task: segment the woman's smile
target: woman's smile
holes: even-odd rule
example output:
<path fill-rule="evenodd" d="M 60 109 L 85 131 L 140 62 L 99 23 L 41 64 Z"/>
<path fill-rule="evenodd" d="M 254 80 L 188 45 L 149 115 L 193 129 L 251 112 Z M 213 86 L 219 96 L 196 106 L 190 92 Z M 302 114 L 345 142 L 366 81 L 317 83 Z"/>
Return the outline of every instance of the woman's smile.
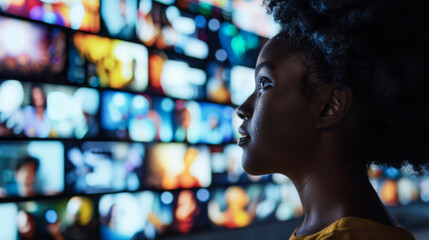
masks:
<path fill-rule="evenodd" d="M 244 125 L 240 126 L 239 131 L 239 133 L 243 136 L 241 137 L 240 137 L 237 143 L 240 146 L 242 146 L 246 144 L 250 140 L 250 136 L 247 131 L 243 126 Z"/>

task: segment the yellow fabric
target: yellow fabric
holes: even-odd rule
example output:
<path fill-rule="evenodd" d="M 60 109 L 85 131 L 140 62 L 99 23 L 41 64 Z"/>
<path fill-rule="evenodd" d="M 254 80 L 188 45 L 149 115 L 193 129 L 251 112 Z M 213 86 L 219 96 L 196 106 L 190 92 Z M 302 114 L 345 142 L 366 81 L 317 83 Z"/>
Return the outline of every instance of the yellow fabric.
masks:
<path fill-rule="evenodd" d="M 413 240 L 415 239 L 411 233 L 404 228 L 385 225 L 370 220 L 353 217 L 345 217 L 340 219 L 318 232 L 311 235 L 304 235 L 296 236 L 296 232 L 299 228 L 299 227 L 295 230 L 289 240 L 358 240 L 362 239 L 369 240 L 382 240 L 386 239 L 393 240 Z"/>

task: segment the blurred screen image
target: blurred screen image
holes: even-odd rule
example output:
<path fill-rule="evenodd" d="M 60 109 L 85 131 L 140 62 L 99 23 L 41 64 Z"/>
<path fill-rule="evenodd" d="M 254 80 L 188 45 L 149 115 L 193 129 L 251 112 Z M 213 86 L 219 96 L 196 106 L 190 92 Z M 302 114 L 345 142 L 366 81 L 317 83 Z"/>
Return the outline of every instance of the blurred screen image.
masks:
<path fill-rule="evenodd" d="M 22 82 L 15 80 L 0 81 L 0 137 L 9 137 L 7 136 L 46 138 L 86 138 L 95 137 L 98 133 L 99 126 L 96 117 L 99 106 L 99 94 L 97 90 L 88 88 L 78 88 L 74 87 L 49 84 L 37 84 Z"/>
<path fill-rule="evenodd" d="M 384 204 L 391 207 L 402 205 L 408 205 L 419 200 L 426 201 L 421 193 L 422 189 L 421 186 L 424 179 L 419 179 L 416 172 L 413 169 L 411 165 L 404 165 L 400 170 L 393 167 L 372 164 L 369 169 L 369 176 L 371 183 Z"/>
<path fill-rule="evenodd" d="M 50 1 L 42 0 L 0 0 L 0 10 L 12 14 L 51 24 L 67 27 L 76 30 L 86 31 L 95 33 L 99 31 L 100 27 L 99 12 L 100 0 L 66 0 L 58 1 L 48 0 Z"/>
<path fill-rule="evenodd" d="M 131 239 L 154 239 L 160 236 L 175 234 L 186 234 L 198 228 L 202 228 L 207 225 L 207 220 L 204 213 L 206 212 L 206 203 L 209 193 L 204 188 L 197 191 L 185 190 L 174 192 L 167 192 L 158 193 L 149 191 L 145 191 L 136 193 L 122 193 L 105 195 L 101 197 L 99 204 L 99 210 L 101 226 L 101 238 L 114 240 Z"/>
<path fill-rule="evenodd" d="M 70 60 L 69 81 L 77 83 L 86 83 L 93 87 L 105 87 L 127 89 L 140 92 L 146 90 L 148 83 L 148 51 L 143 45 L 135 43 L 127 42 L 120 40 L 111 39 L 89 34 L 76 33 L 73 38 L 74 48 L 71 49 L 69 58 Z"/>
<path fill-rule="evenodd" d="M 206 86 L 206 95 L 208 100 L 218 103 L 227 104 L 231 104 L 230 78 L 231 69 L 223 65 L 216 62 L 210 62 L 207 66 L 208 80 Z M 244 87 L 246 86 L 241 86 Z"/>
<path fill-rule="evenodd" d="M 265 185 L 253 184 L 245 187 L 232 185 L 225 189 L 213 189 L 211 194 L 210 201 L 208 205 L 208 216 L 212 224 L 217 227 L 226 228 L 242 228 L 258 222 L 281 221 L 289 220 L 293 218 L 297 218 L 303 216 L 303 211 L 298 194 L 292 184 L 288 185 L 281 185 L 269 184 Z"/>
<path fill-rule="evenodd" d="M 161 3 L 165 5 L 171 5 L 175 4 L 177 6 L 182 9 L 186 9 L 194 13 L 199 13 L 205 16 L 214 16 L 218 17 L 222 16 L 230 18 L 232 7 L 232 2 L 229 0 L 154 0 L 157 2 Z"/>
<path fill-rule="evenodd" d="M 53 141 L 40 141 L 18 142 L 3 142 L 0 146 L 0 198 L 15 197 L 24 197 L 56 195 L 62 193 L 64 189 L 64 172 L 60 170 L 64 168 L 64 148 L 61 142 Z"/>
<path fill-rule="evenodd" d="M 210 103 L 202 103 L 191 101 L 186 101 L 178 100 L 175 104 L 175 127 L 174 140 L 179 142 L 186 141 L 193 144 L 198 143 L 218 144 L 231 142 L 233 140 L 234 134 L 232 127 L 232 118 L 234 114 L 234 110 L 231 106 L 227 106 Z"/>
<path fill-rule="evenodd" d="M 99 193 L 119 191 L 133 191 L 143 188 L 143 164 L 145 156 L 145 146 L 141 143 L 109 142 L 85 142 L 81 144 L 76 143 L 68 145 L 66 168 L 66 181 L 68 192 L 73 193 Z"/>
<path fill-rule="evenodd" d="M 189 63 L 183 60 L 175 60 L 169 59 L 165 53 L 161 52 L 150 54 L 149 61 L 149 69 L 150 83 L 152 90 L 158 93 L 166 95 L 170 97 L 193 100 L 191 99 L 202 99 L 204 96 L 204 88 L 207 78 L 205 71 L 201 69 L 195 68 L 190 66 Z"/>
<path fill-rule="evenodd" d="M 253 68 L 251 68 L 240 66 L 233 66 L 231 69 L 231 81 L 230 85 L 231 91 L 231 99 L 233 104 L 237 105 L 241 105 L 253 92 L 255 88 L 255 75 L 254 77 L 255 72 Z"/>
<path fill-rule="evenodd" d="M 38 24 L 4 17 L 0 16 L 0 75 L 14 76 L 13 75 L 36 77 L 45 74 L 58 74 L 62 72 L 64 68 L 66 59 L 66 37 L 63 32 L 56 28 L 51 28 Z"/>
<path fill-rule="evenodd" d="M 230 144 L 223 147 L 219 146 L 212 146 L 210 150 L 211 150 L 211 163 L 213 183 L 212 185 L 223 185 L 240 184 L 256 182 L 267 182 L 271 180 L 270 175 L 255 176 L 247 174 L 244 170 L 242 166 L 242 156 L 243 152 L 242 148 L 234 144 Z"/>
<path fill-rule="evenodd" d="M 246 31 L 254 33 L 266 38 L 270 38 L 274 36 L 279 30 L 275 23 L 272 15 L 267 15 L 266 11 L 261 5 L 261 1 L 255 0 L 232 0 L 233 4 L 232 21 L 237 27 Z M 259 24 L 254 24 L 256 22 Z"/>
<path fill-rule="evenodd" d="M 423 202 L 429 202 L 429 177 L 427 176 L 420 179 L 420 197 Z"/>
<path fill-rule="evenodd" d="M 64 199 L 22 202 L 18 203 L 12 203 L 0 204 L 0 211 L 2 214 L 0 221 L 1 226 L 0 239 L 16 240 L 25 239 L 41 239 L 52 240 L 57 239 L 76 240 L 97 239 L 98 235 L 97 220 L 95 216 L 95 202 L 89 198 L 76 196 L 69 199 Z"/>
<path fill-rule="evenodd" d="M 237 65 L 236 66 L 228 67 L 216 62 L 211 62 L 207 65 L 208 79 L 206 87 L 207 99 L 214 102 L 225 104 L 229 104 L 240 105 L 251 95 L 255 88 L 255 72 L 253 68 L 246 67 Z"/>
<path fill-rule="evenodd" d="M 148 0 L 141 0 L 139 4 L 137 26 L 137 36 L 145 45 L 150 47 L 154 46 L 158 49 L 173 49 L 178 53 L 186 55 L 194 58 L 203 59 L 207 59 L 209 52 L 209 47 L 207 43 L 206 20 L 203 16 L 195 16 L 180 10 L 174 5 L 167 6 Z"/>
<path fill-rule="evenodd" d="M 173 120 L 174 102 L 168 98 L 156 98 L 152 99 L 145 95 L 127 93 L 110 91 L 104 91 L 102 97 L 103 104 L 101 114 L 101 123 L 106 133 L 108 138 L 117 139 L 123 139 L 136 141 L 149 142 L 156 140 L 167 142 L 171 141 L 173 137 Z"/>
<path fill-rule="evenodd" d="M 225 51 L 228 59 L 231 65 L 240 65 L 250 67 L 255 67 L 257 57 L 260 50 L 263 45 L 260 37 L 252 33 L 239 29 L 234 25 L 230 23 L 226 22 L 221 22 L 218 34 L 221 48 Z"/>
<path fill-rule="evenodd" d="M 211 183 L 210 153 L 208 146 L 187 146 L 186 144 L 176 143 L 159 143 L 151 146 L 147 157 L 146 182 L 147 186 L 156 188 L 169 190 L 183 188 L 193 188 L 208 187 Z"/>
<path fill-rule="evenodd" d="M 231 12 L 232 8 L 232 5 L 230 0 L 199 0 L 200 3 L 206 3 L 211 5 L 222 9 L 226 11 Z"/>
<path fill-rule="evenodd" d="M 135 38 L 135 33 L 136 29 L 135 26 L 137 18 L 137 0 L 101 0 L 101 14 L 102 20 L 111 36 L 114 37 L 131 40 Z"/>

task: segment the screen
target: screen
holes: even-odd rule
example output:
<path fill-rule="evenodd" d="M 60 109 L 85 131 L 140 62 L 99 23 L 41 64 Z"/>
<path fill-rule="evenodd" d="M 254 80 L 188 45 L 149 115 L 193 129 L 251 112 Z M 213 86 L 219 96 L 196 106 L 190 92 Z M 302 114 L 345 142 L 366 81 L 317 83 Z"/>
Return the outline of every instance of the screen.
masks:
<path fill-rule="evenodd" d="M 244 31 L 239 29 L 234 25 L 227 22 L 222 22 L 218 31 L 218 37 L 220 42 L 220 46 L 226 54 L 229 61 L 232 65 L 240 65 L 250 67 L 255 67 L 257 57 L 262 44 L 260 37 L 252 33 Z"/>
<path fill-rule="evenodd" d="M 190 190 L 186 190 L 171 192 L 166 191 L 161 193 L 146 191 L 134 193 L 124 193 L 104 195 L 100 200 L 99 206 L 99 210 L 101 226 L 101 239 L 154 239 L 160 236 L 180 234 L 185 234 L 200 228 L 207 226 L 207 217 L 204 216 L 207 210 L 208 190 L 202 189 L 196 191 Z"/>
<path fill-rule="evenodd" d="M 125 89 L 136 91 L 141 91 L 145 90 L 148 84 L 148 53 L 146 48 L 142 45 L 134 43 L 111 39 L 89 34 L 76 33 L 73 37 L 73 42 L 74 48 L 71 49 L 69 59 L 70 57 L 69 81 L 82 84 L 86 82 L 89 86 L 96 87 L 107 87 Z"/>
<path fill-rule="evenodd" d="M 96 213 L 96 202 L 89 198 L 76 196 L 69 199 L 63 199 L 10 203 L 0 204 L 0 210 L 2 214 L 0 221 L 2 228 L 0 235 L 1 239 L 84 239 L 98 239 L 98 233 Z"/>
<path fill-rule="evenodd" d="M 141 143 L 109 142 L 85 142 L 81 144 L 71 143 L 67 146 L 66 177 L 66 183 L 68 192 L 73 194 L 84 193 L 97 193 L 121 191 L 127 190 L 132 191 L 144 188 L 143 177 L 143 166 L 146 150 L 145 146 Z"/>
<path fill-rule="evenodd" d="M 244 170 L 241 162 L 243 151 L 240 147 L 234 144 L 230 144 L 223 147 L 217 146 L 212 146 L 210 150 L 211 150 L 211 162 L 213 177 L 213 185 L 220 185 L 243 184 L 255 182 L 267 182 L 271 180 L 270 175 L 260 176 L 255 176 L 247 174 Z"/>
<path fill-rule="evenodd" d="M 130 40 L 135 38 L 135 26 L 137 18 L 137 0 L 106 0 L 101 2 L 101 13 L 102 21 L 106 27 L 110 35 L 113 37 Z"/>
<path fill-rule="evenodd" d="M 96 119 L 99 105 L 99 94 L 97 90 L 88 88 L 81 88 L 48 84 L 36 84 L 25 82 L 21 82 L 14 80 L 8 80 L 0 82 L 0 127 L 1 125 L 0 137 L 14 136 L 19 137 L 56 138 L 89 138 L 98 135 L 98 123 Z"/>
<path fill-rule="evenodd" d="M 423 202 L 429 202 L 429 177 L 426 176 L 420 180 L 420 184 L 419 184 L 421 192 L 420 193 L 420 198 L 421 198 Z"/>
<path fill-rule="evenodd" d="M 62 193 L 64 189 L 64 172 L 57 169 L 64 169 L 64 147 L 62 143 L 57 141 L 31 141 L 27 142 L 16 141 L 12 142 L 3 142 L 0 146 L 0 198 L 17 197 L 29 197 L 41 195 L 45 196 L 52 195 L 56 195 Z"/>
<path fill-rule="evenodd" d="M 163 52 L 158 51 L 152 53 L 149 58 L 149 69 L 150 83 L 153 91 L 159 93 L 164 94 L 170 97 L 185 99 L 202 99 L 204 96 L 204 85 L 206 84 L 207 76 L 204 70 L 193 67 L 190 66 L 188 62 L 180 59 L 168 59 L 168 56 Z"/>
<path fill-rule="evenodd" d="M 230 85 L 231 77 L 230 79 L 231 69 L 215 61 L 208 63 L 207 66 L 208 80 L 206 86 L 206 91 L 207 99 L 214 102 L 218 103 L 227 104 L 231 104 L 231 89 Z M 241 87 L 245 87 L 244 85 Z"/>
<path fill-rule="evenodd" d="M 208 206 L 208 215 L 211 223 L 215 226 L 223 228 L 239 228 L 248 226 L 257 223 L 273 221 L 278 220 L 282 221 L 291 219 L 295 217 L 299 217 L 303 215 L 303 210 L 299 200 L 299 196 L 291 183 L 282 185 L 268 184 L 264 185 L 256 184 L 245 186 L 232 185 L 225 189 L 213 189 Z"/>
<path fill-rule="evenodd" d="M 235 105 L 239 105 L 243 103 L 253 92 L 255 88 L 255 84 L 254 77 L 255 71 L 251 68 L 240 66 L 234 66 L 231 70 L 231 100 Z"/>
<path fill-rule="evenodd" d="M 62 26 L 78 30 L 86 31 L 95 33 L 99 31 L 100 26 L 99 19 L 99 10 L 100 0 L 65 0 L 61 1 L 45 0 L 22 0 L 18 1 L 4 0 L 0 0 L 0 10 L 12 14 L 51 24 Z"/>
<path fill-rule="evenodd" d="M 176 143 L 163 143 L 161 144 L 157 144 L 151 147 L 147 162 L 147 185 L 153 187 L 160 189 L 170 189 L 208 187 L 211 183 L 210 153 L 208 146 L 187 146 L 186 144 Z"/>
<path fill-rule="evenodd" d="M 233 4 L 232 18 L 232 22 L 238 27 L 244 30 L 257 34 L 266 38 L 270 38 L 274 36 L 278 32 L 279 28 L 274 21 L 273 15 L 268 15 L 265 8 L 261 6 L 261 1 L 255 0 L 232 0 Z M 256 22 L 259 24 L 254 24 Z"/>
<path fill-rule="evenodd" d="M 63 71 L 66 59 L 65 50 L 66 52 L 66 36 L 61 30 L 34 23 L 4 17 L 0 16 L 0 74 L 8 76 L 29 76 L 33 77 L 51 74 L 58 74 Z"/>
<path fill-rule="evenodd" d="M 151 142 L 149 141 L 159 140 L 167 142 L 171 141 L 173 136 L 173 118 L 174 102 L 168 98 L 155 98 L 153 99 L 146 95 L 109 91 L 104 91 L 102 97 L 103 105 L 101 115 L 101 122 L 107 137 L 114 139 L 127 139 L 135 141 Z"/>
<path fill-rule="evenodd" d="M 183 8 L 195 13 L 196 12 L 203 14 L 206 16 L 224 16 L 229 18 L 231 13 L 232 7 L 232 1 L 228 0 L 172 0 L 154 0 L 166 5 L 171 5 L 175 4 L 181 8 Z"/>
<path fill-rule="evenodd" d="M 198 17 L 186 12 L 179 10 L 175 5 L 167 6 L 148 0 L 141 0 L 139 4 L 137 26 L 137 37 L 147 46 L 153 46 L 159 49 L 172 49 L 177 52 L 198 59 L 207 59 L 209 52 L 209 47 L 207 43 L 207 37 L 205 19 L 204 17 Z"/>
<path fill-rule="evenodd" d="M 234 113 L 234 109 L 229 106 L 219 105 L 211 103 L 203 103 L 191 101 L 182 101 L 180 100 L 175 102 L 175 127 L 174 140 L 179 142 L 184 141 L 191 143 L 203 143 L 216 144 L 227 143 L 232 142 L 234 135 L 231 124 Z"/>
<path fill-rule="evenodd" d="M 421 198 L 424 202 L 424 198 L 423 187 L 420 191 L 419 186 L 419 181 L 421 185 L 422 184 L 417 177 L 416 173 L 413 169 L 411 165 L 404 165 L 401 169 L 397 169 L 392 167 L 372 164 L 370 167 L 369 172 L 370 181 L 384 204 L 388 206 L 409 205 L 410 203 L 418 201 Z"/>

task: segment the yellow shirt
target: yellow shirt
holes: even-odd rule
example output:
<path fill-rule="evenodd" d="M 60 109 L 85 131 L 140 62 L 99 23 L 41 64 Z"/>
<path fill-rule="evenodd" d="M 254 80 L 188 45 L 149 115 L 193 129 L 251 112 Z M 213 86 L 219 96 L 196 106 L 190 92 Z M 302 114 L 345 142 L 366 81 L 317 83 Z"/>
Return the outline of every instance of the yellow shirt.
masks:
<path fill-rule="evenodd" d="M 318 232 L 310 235 L 304 235 L 296 236 L 296 232 L 299 227 L 295 230 L 289 240 L 358 240 L 362 239 L 369 240 L 380 240 L 384 239 L 395 240 L 413 240 L 415 239 L 411 233 L 404 228 L 391 226 L 386 225 L 362 218 L 350 217 L 345 217 L 340 219 Z"/>

